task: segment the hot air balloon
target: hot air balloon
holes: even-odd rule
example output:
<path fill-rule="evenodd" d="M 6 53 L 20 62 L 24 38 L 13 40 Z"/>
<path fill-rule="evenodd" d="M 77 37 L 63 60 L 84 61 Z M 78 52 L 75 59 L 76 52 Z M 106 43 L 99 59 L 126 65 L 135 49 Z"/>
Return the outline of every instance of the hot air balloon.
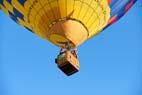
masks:
<path fill-rule="evenodd" d="M 58 56 L 56 60 L 56 62 L 59 68 L 67 75 L 71 75 L 76 72 L 79 71 L 79 63 L 75 48 L 76 48 L 83 43 L 92 37 L 93 37 L 102 31 L 115 22 L 125 14 L 137 0 L 0 0 L 0 9 L 6 14 L 17 23 L 21 25 L 33 33 L 34 33 L 47 40 L 57 46 L 61 48 L 60 54 Z"/>

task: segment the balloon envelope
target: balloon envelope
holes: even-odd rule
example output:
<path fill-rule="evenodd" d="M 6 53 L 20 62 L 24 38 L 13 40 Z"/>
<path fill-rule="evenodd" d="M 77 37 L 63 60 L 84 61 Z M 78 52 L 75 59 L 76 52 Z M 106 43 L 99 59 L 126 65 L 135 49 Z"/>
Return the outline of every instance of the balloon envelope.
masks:
<path fill-rule="evenodd" d="M 136 1 L 137 0 L 0 0 L 0 8 L 17 23 L 21 25 L 39 36 L 48 40 L 54 44 L 60 47 L 64 47 L 66 44 L 70 44 L 71 47 L 76 47 L 88 39 L 94 36 L 100 32 L 105 28 L 117 21 L 119 18 L 123 16 Z"/>

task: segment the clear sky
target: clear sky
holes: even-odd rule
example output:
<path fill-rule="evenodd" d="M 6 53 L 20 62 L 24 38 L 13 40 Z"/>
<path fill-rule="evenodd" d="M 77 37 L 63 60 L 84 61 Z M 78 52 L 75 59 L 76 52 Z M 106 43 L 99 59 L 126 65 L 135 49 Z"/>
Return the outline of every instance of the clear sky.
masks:
<path fill-rule="evenodd" d="M 80 72 L 72 76 L 68 77 L 66 76 L 59 70 L 54 62 L 54 59 L 58 53 L 59 49 L 55 46 L 33 34 L 27 30 L 22 27 L 18 25 L 8 17 L 0 10 L 0 95 L 142 95 L 142 1 L 138 0 L 134 7 L 120 20 L 116 23 L 102 32 L 102 33 L 95 37 L 91 39 L 79 47 L 79 56 L 81 68 Z"/>

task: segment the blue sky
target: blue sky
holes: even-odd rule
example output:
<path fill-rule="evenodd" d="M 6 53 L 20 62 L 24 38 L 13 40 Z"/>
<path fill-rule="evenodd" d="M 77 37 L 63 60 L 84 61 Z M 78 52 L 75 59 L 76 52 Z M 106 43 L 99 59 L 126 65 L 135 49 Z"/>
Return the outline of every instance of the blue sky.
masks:
<path fill-rule="evenodd" d="M 14 22 L 1 11 L 0 12 L 0 95 L 142 95 L 142 31 L 142 1 L 138 0 L 134 7 L 120 20 L 116 23 L 102 32 L 102 33 L 95 37 L 91 39 L 79 47 L 79 55 L 81 68 L 80 72 L 72 76 L 68 77 L 66 76 L 59 70 L 54 62 L 54 59 L 58 53 L 59 49 L 55 46 L 33 34 L 27 30 L 22 27 L 18 25 Z"/>

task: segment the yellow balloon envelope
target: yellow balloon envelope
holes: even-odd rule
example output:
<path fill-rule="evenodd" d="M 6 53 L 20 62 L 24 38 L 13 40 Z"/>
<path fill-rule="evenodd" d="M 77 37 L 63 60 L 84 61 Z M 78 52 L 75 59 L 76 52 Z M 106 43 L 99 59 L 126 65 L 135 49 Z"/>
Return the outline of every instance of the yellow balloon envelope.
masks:
<path fill-rule="evenodd" d="M 69 43 L 72 47 L 76 47 L 78 46 L 85 41 L 98 33 L 106 26 L 110 17 L 110 9 L 107 0 L 3 0 L 3 1 L 0 5 L 0 7 L 5 13 L 11 17 L 18 23 L 26 28 L 31 30 L 39 36 L 48 40 L 54 44 L 60 47 L 64 47 L 65 43 Z"/>

